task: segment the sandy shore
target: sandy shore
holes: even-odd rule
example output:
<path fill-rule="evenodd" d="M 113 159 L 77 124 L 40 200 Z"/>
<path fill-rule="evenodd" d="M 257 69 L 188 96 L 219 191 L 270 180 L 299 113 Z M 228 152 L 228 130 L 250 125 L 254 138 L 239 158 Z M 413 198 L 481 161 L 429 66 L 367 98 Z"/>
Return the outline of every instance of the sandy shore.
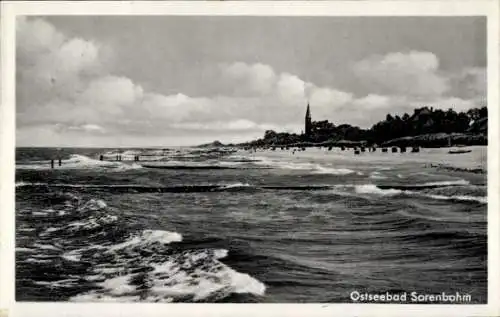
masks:
<path fill-rule="evenodd" d="M 257 150 L 257 152 L 253 152 L 242 150 L 238 151 L 239 153 L 253 157 L 264 157 L 277 160 L 300 162 L 329 163 L 335 162 L 341 164 L 344 162 L 350 162 L 355 161 L 361 164 L 382 164 L 397 165 L 414 163 L 419 164 L 423 164 L 436 167 L 477 170 L 478 169 L 486 171 L 487 167 L 487 146 L 471 146 L 462 148 L 472 151 L 468 153 L 458 154 L 448 154 L 448 151 L 454 148 L 422 148 L 419 153 L 413 153 L 409 152 L 403 153 L 382 153 L 378 148 L 376 152 L 362 152 L 358 155 L 355 155 L 353 149 L 347 149 L 343 151 L 339 148 L 334 148 L 330 151 L 324 148 L 308 148 L 304 151 L 295 151 L 294 155 L 292 150 L 280 150 L 278 147 L 275 151 L 269 150 Z"/>

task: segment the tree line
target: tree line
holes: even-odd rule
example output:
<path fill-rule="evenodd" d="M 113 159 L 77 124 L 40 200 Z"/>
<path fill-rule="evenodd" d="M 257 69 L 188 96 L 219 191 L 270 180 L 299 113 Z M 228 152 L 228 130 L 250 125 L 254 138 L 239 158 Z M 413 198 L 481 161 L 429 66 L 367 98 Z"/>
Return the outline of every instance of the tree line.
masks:
<path fill-rule="evenodd" d="M 488 114 L 487 107 L 477 108 L 471 109 L 466 112 L 457 112 L 451 108 L 447 110 L 435 109 L 431 107 L 416 108 L 412 114 L 405 113 L 401 116 L 397 115 L 388 114 L 384 120 L 378 122 L 368 129 L 362 129 L 356 126 L 352 126 L 348 124 L 342 124 L 337 126 L 326 120 L 312 122 L 312 130 L 310 135 L 287 133 L 280 133 L 270 130 L 266 131 L 263 139 L 257 140 L 249 143 L 254 145 L 277 144 L 289 144 L 302 142 L 313 143 L 318 143 L 337 142 L 342 140 L 353 141 L 365 141 L 372 144 L 382 144 L 388 141 L 404 137 L 412 137 L 430 134 L 447 133 L 445 134 L 457 133 L 469 135 L 480 135 L 485 139 L 487 136 L 487 120 Z"/>

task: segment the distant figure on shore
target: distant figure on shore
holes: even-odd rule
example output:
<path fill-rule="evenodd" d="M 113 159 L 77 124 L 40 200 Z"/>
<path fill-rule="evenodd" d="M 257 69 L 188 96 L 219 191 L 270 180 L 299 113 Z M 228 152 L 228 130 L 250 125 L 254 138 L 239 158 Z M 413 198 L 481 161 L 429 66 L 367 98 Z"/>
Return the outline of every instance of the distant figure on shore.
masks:
<path fill-rule="evenodd" d="M 54 159 L 51 159 L 51 164 L 50 162 L 51 165 L 52 170 L 54 167 Z"/>
<path fill-rule="evenodd" d="M 58 166 L 61 166 L 62 165 L 61 158 L 59 158 L 58 161 Z"/>
<path fill-rule="evenodd" d="M 103 155 L 100 155 L 99 158 L 100 161 L 103 161 L 103 157 L 104 159 Z"/>

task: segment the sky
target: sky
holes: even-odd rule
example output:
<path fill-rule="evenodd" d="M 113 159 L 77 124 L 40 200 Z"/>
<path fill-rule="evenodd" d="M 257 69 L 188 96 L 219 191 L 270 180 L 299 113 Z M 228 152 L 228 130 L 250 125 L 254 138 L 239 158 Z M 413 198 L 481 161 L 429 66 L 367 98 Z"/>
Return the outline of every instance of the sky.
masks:
<path fill-rule="evenodd" d="M 390 114 L 412 113 L 414 108 L 425 106 L 462 111 L 486 105 L 486 17 L 299 17 L 173 16 L 51 16 L 47 17 L 18 17 L 16 28 L 16 142 L 18 146 L 89 146 L 93 147 L 194 145 L 219 140 L 223 142 L 241 142 L 261 137 L 267 129 L 299 133 L 303 130 L 305 110 L 309 101 L 313 120 L 328 120 L 338 125 L 346 123 L 367 129 Z"/>

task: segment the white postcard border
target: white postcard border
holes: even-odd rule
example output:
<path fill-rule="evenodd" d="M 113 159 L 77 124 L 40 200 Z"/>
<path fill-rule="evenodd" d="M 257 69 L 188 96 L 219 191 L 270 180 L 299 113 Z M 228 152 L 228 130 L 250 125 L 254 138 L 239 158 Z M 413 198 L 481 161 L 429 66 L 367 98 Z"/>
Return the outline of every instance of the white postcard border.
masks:
<path fill-rule="evenodd" d="M 451 316 L 500 316 L 499 294 L 500 278 L 499 244 L 500 240 L 499 230 L 500 220 L 499 214 L 499 112 L 498 79 L 499 63 L 499 2 L 494 0 L 442 1 L 416 1 L 338 1 L 220 2 L 212 1 L 208 2 L 114 1 L 60 1 L 2 2 L 1 40 L 2 56 L 0 127 L 0 199 L 1 204 L 0 223 L 0 309 L 7 309 L 8 315 L 24 317 L 45 316 L 162 316 L 167 314 L 173 316 L 253 316 L 257 315 L 280 316 L 332 316 L 336 315 L 369 316 L 415 316 L 428 315 Z M 488 305 L 480 305 L 342 304 L 151 304 L 133 303 L 121 304 L 99 303 L 94 304 L 60 303 L 16 303 L 14 295 L 14 255 L 15 235 L 14 231 L 15 149 L 15 16 L 20 15 L 210 15 L 255 16 L 259 15 L 278 16 L 479 16 L 488 16 L 488 108 L 489 112 L 488 159 Z"/>

